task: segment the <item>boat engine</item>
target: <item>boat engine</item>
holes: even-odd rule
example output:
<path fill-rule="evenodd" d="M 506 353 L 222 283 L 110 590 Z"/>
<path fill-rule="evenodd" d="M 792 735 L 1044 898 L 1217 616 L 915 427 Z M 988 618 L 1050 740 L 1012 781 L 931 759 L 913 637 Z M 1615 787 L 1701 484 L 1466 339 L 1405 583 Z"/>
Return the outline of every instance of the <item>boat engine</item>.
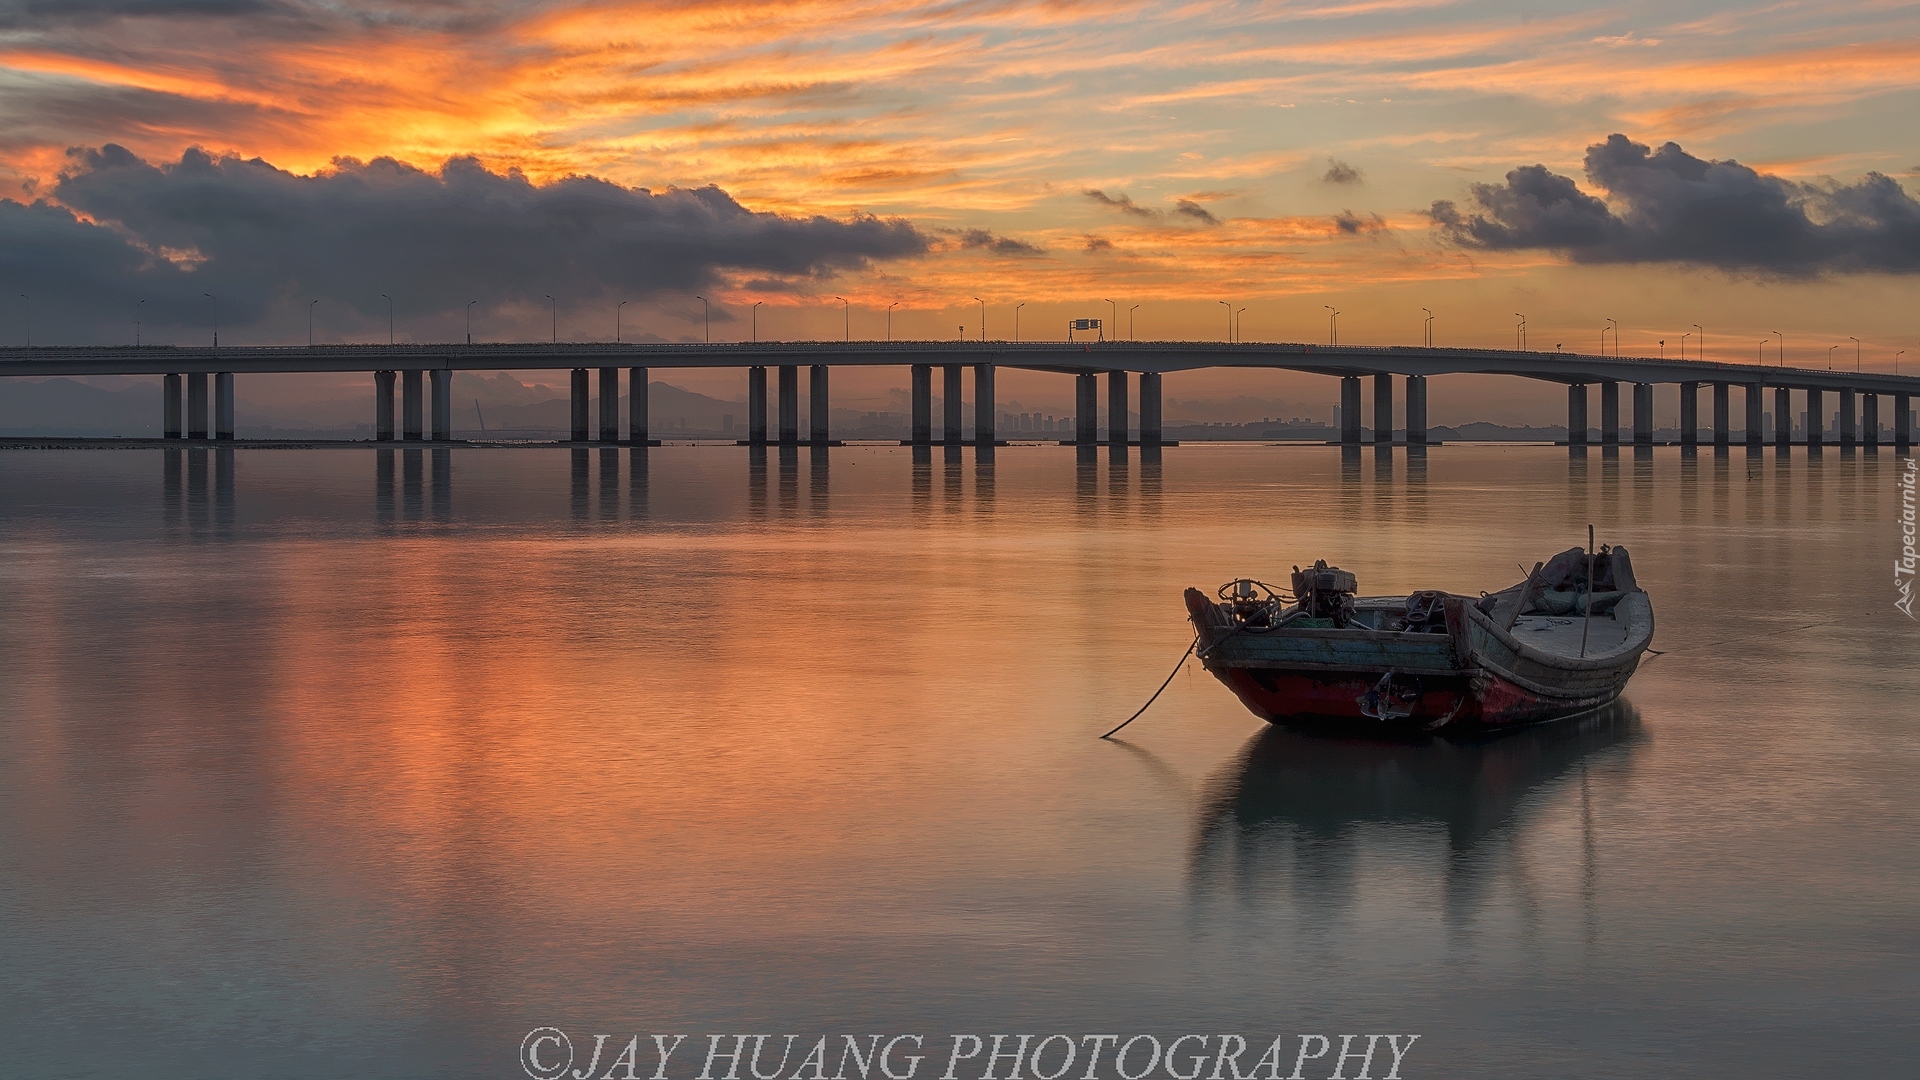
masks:
<path fill-rule="evenodd" d="M 1345 628 L 1354 615 L 1357 579 L 1354 574 L 1330 566 L 1323 560 L 1316 560 L 1312 567 L 1304 571 L 1294 566 L 1291 582 L 1293 591 L 1303 612 L 1309 617 L 1330 619 L 1335 628 Z"/>

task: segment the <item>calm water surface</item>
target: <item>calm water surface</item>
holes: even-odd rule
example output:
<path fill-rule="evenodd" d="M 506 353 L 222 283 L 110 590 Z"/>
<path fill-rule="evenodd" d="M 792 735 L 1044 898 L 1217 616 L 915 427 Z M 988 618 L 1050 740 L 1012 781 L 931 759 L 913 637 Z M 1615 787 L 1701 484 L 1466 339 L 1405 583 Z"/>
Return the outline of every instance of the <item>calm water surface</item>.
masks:
<path fill-rule="evenodd" d="M 1156 462 L 1029 446 L 922 462 L 894 447 L 755 457 L 733 446 L 621 450 L 3 451 L 0 462 L 0 1072 L 21 1076 L 520 1077 L 520 1038 L 541 1023 L 574 1033 L 725 1032 L 1418 1032 L 1402 1077 L 1912 1075 L 1920 990 L 1920 628 L 1892 608 L 1899 468 L 1893 455 L 1570 456 L 1563 448 L 1460 446 L 1383 460 L 1322 447 L 1180 446 Z M 1145 701 L 1190 638 L 1179 592 L 1323 558 L 1358 573 L 1363 593 L 1498 588 L 1586 533 L 1629 546 L 1660 620 L 1656 648 L 1617 710 L 1477 745 L 1324 741 L 1267 730 L 1193 663 L 1119 743 L 1094 738 Z"/>

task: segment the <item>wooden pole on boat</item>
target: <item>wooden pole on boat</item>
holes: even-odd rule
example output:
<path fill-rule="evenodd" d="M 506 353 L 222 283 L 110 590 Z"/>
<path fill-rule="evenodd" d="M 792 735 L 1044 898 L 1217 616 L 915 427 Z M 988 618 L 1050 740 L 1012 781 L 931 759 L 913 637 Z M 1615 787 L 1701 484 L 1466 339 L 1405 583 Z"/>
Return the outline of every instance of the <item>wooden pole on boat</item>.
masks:
<path fill-rule="evenodd" d="M 1586 601 L 1581 651 L 1580 656 L 1584 658 L 1591 622 L 1591 606 L 1593 595 L 1594 557 L 1595 539 L 1594 526 L 1589 523 L 1589 544 L 1587 556 Z"/>
<path fill-rule="evenodd" d="M 1523 585 L 1519 596 L 1515 604 L 1502 620 L 1501 630 L 1510 632 L 1531 597 L 1544 565 L 1543 561 L 1537 563 Z"/>

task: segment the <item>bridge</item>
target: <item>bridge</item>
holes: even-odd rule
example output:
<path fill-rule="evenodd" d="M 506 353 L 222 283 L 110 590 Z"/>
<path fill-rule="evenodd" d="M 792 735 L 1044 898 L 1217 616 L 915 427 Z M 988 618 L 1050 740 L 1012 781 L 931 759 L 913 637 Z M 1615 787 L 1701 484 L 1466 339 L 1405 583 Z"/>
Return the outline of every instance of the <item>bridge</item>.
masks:
<path fill-rule="evenodd" d="M 571 371 L 573 441 L 646 445 L 648 369 L 745 368 L 749 443 L 826 444 L 831 367 L 908 367 L 912 375 L 912 442 L 962 442 L 962 383 L 967 367 L 974 373 L 975 439 L 990 444 L 995 436 L 993 373 L 1000 367 L 1070 374 L 1076 379 L 1075 442 L 1098 443 L 1098 380 L 1108 380 L 1108 442 L 1128 442 L 1131 386 L 1138 383 L 1139 443 L 1150 446 L 1162 442 L 1161 379 L 1166 372 L 1235 367 L 1281 369 L 1340 379 L 1341 442 L 1362 442 L 1362 379 L 1371 379 L 1375 442 L 1393 442 L 1395 380 L 1404 380 L 1406 444 L 1427 443 L 1427 378 L 1445 374 L 1500 374 L 1566 385 L 1569 439 L 1575 446 L 1588 442 L 1589 387 L 1599 386 L 1600 443 L 1620 442 L 1620 384 L 1631 387 L 1632 442 L 1652 443 L 1654 385 L 1679 385 L 1681 444 L 1698 442 L 1700 387 L 1710 387 L 1713 443 L 1729 443 L 1731 391 L 1741 389 L 1747 445 L 1761 444 L 1765 391 L 1774 392 L 1775 443 L 1789 445 L 1795 393 L 1805 405 L 1808 444 L 1824 444 L 1825 393 L 1837 395 L 1839 445 L 1879 444 L 1881 397 L 1891 397 L 1893 440 L 1900 448 L 1911 445 L 1911 396 L 1920 389 L 1920 377 L 1744 364 L 1521 350 L 1282 343 L 1156 342 L 856 341 L 852 342 L 447 344 L 194 347 L 49 347 L 0 349 L 0 376 L 147 375 L 163 377 L 163 430 L 167 438 L 233 439 L 234 376 L 265 373 L 370 372 L 373 377 L 376 440 L 451 440 L 451 375 L 456 371 L 563 369 Z M 931 390 L 935 367 L 942 369 L 944 405 L 941 439 L 934 439 Z M 804 440 L 797 409 L 800 368 L 808 369 L 810 414 Z M 776 370 L 777 426 L 769 439 L 767 368 Z M 631 390 L 624 441 L 619 404 L 623 368 Z M 600 403 L 597 432 L 589 414 L 596 369 Z"/>

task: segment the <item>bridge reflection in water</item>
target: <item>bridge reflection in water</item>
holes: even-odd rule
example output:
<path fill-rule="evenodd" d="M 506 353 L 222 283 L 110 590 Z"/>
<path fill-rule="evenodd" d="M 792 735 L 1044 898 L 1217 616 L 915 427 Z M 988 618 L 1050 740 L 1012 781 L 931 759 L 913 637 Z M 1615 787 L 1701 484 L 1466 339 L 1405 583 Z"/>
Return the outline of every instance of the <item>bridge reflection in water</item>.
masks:
<path fill-rule="evenodd" d="M 1629 702 L 1622 701 L 1592 714 L 1480 740 L 1401 743 L 1311 736 L 1272 726 L 1259 733 L 1202 790 L 1189 868 L 1189 882 L 1196 899 L 1223 894 L 1253 907 L 1282 902 L 1310 910 L 1344 909 L 1359 900 L 1359 863 L 1387 857 L 1394 876 L 1421 875 L 1438 862 L 1443 906 L 1449 920 L 1470 916 L 1497 877 L 1511 869 L 1511 851 L 1542 810 L 1571 785 L 1581 800 L 1583 891 L 1592 889 L 1592 826 L 1587 772 L 1603 757 L 1615 764 L 1645 740 L 1639 714 Z M 1382 827 L 1396 832 L 1397 844 L 1374 844 Z"/>

